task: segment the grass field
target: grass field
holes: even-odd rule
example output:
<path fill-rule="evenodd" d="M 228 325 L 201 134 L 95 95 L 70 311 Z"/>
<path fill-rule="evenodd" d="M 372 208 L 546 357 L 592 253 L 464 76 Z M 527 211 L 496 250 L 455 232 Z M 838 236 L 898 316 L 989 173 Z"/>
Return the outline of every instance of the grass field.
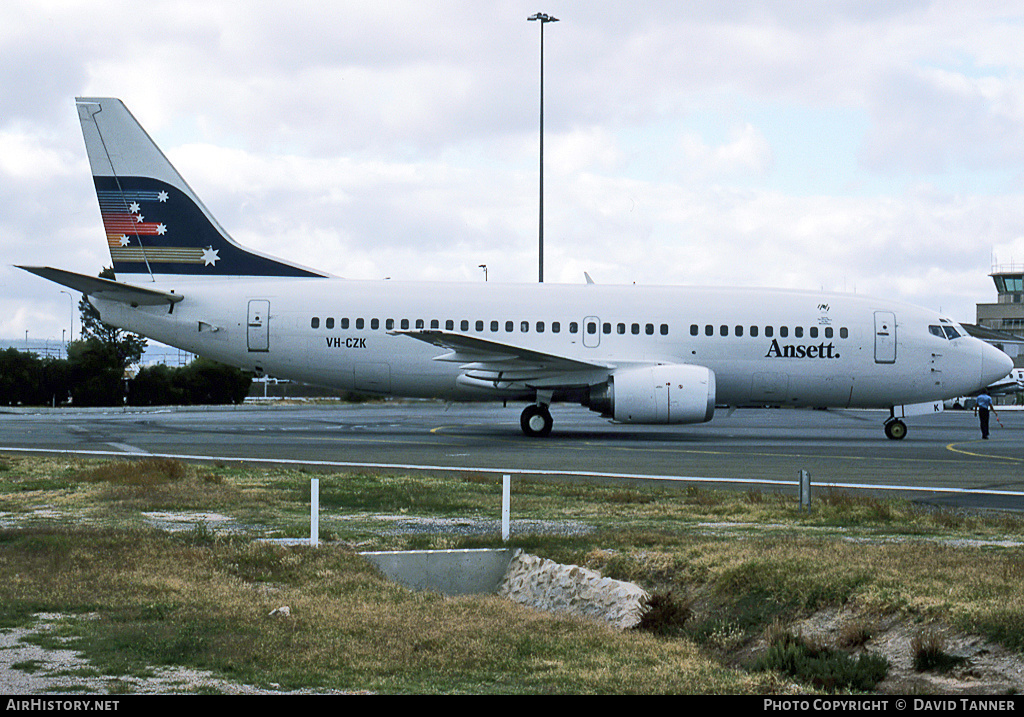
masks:
<path fill-rule="evenodd" d="M 119 675 L 144 675 L 155 667 L 171 665 L 205 669 L 230 680 L 277 688 L 405 693 L 698 693 L 764 694 L 831 687 L 738 659 L 745 645 L 771 634 L 783 635 L 797 619 L 833 606 L 857 612 L 869 626 L 872 618 L 895 615 L 923 626 L 937 620 L 1024 652 L 1024 522 L 1014 516 L 960 513 L 839 493 L 816 494 L 811 512 L 800 512 L 794 499 L 769 493 L 612 486 L 523 480 L 513 483 L 513 547 L 638 584 L 671 608 L 651 629 L 621 631 L 562 615 L 532 611 L 496 597 L 449 598 L 406 590 L 382 579 L 357 553 L 363 550 L 499 547 L 500 480 L 480 475 L 425 476 L 312 472 L 220 465 L 191 465 L 172 460 L 102 461 L 4 456 L 0 466 L 0 628 L 28 625 L 39 612 L 65 616 L 50 638 L 72 646 L 116 686 Z M 321 547 L 287 547 L 260 539 L 309 535 L 309 480 L 320 478 Z M 458 530 L 409 528 L 425 518 L 448 519 Z M 286 619 L 268 615 L 283 604 L 291 609 Z M 793 661 L 792 635 L 779 648 Z"/>

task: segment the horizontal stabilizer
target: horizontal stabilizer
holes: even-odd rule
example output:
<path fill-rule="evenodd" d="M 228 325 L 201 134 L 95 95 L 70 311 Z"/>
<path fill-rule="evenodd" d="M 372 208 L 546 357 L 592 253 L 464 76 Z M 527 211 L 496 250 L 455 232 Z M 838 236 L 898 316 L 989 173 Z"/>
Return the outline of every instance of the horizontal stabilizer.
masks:
<path fill-rule="evenodd" d="M 134 286 L 107 279 L 78 274 L 73 272 L 47 267 L 19 266 L 19 268 L 92 297 L 125 303 L 135 306 L 173 304 L 183 300 L 183 295 Z"/>

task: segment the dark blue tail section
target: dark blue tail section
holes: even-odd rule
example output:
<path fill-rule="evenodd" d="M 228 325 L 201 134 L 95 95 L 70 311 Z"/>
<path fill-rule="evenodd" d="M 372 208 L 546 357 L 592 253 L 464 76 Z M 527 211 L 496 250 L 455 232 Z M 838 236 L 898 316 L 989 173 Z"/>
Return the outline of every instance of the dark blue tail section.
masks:
<path fill-rule="evenodd" d="M 279 276 L 306 277 L 320 274 L 253 253 L 227 240 L 190 198 L 178 189 L 159 180 L 145 177 L 112 177 L 96 176 L 94 180 L 115 275 L 134 274 L 222 276 Z"/>

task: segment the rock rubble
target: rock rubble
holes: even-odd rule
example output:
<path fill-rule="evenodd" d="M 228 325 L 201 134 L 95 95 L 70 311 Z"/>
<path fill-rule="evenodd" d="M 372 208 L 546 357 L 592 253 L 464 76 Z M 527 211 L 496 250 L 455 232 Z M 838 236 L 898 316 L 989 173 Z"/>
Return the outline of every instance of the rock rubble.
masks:
<path fill-rule="evenodd" d="M 603 577 L 598 572 L 579 566 L 562 564 L 516 550 L 504 579 L 499 587 L 498 595 L 533 608 L 553 612 L 562 612 L 589 619 L 600 620 L 617 629 L 628 629 L 639 623 L 647 593 L 634 584 Z"/>

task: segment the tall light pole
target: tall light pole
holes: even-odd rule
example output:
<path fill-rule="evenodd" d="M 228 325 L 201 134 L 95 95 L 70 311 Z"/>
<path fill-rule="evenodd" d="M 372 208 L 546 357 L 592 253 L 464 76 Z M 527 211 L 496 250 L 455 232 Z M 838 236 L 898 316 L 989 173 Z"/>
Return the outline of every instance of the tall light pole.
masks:
<path fill-rule="evenodd" d="M 539 282 L 544 283 L 544 261 L 543 257 L 544 231 L 544 177 L 543 160 L 544 138 L 544 25 L 550 22 L 558 22 L 557 18 L 541 13 L 537 13 L 527 18 L 530 21 L 539 21 L 540 27 L 540 145 L 539 180 Z"/>
<path fill-rule="evenodd" d="M 70 332 L 69 336 L 71 341 L 73 341 L 73 316 L 74 308 L 73 310 L 74 303 L 72 294 L 67 291 L 61 290 L 60 293 L 65 294 L 69 297 L 69 299 L 70 327 L 69 325 Z"/>

